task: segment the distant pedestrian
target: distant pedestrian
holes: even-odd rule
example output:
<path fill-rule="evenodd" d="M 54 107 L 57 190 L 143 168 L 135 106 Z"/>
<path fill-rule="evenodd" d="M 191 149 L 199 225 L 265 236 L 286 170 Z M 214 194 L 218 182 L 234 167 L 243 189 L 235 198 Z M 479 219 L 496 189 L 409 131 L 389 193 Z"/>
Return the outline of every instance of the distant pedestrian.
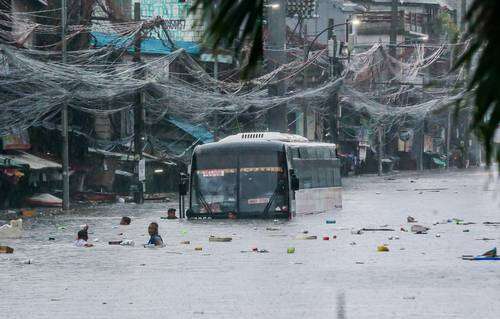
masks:
<path fill-rule="evenodd" d="M 148 232 L 150 236 L 150 239 L 147 245 L 163 246 L 164 244 L 162 238 L 159 234 L 159 227 L 157 223 L 156 222 L 152 222 L 148 227 Z"/>
<path fill-rule="evenodd" d="M 120 225 L 130 225 L 131 223 L 131 218 L 126 216 L 123 216 L 120 222 Z"/>
<path fill-rule="evenodd" d="M 77 239 L 74 244 L 77 247 L 93 247 L 93 244 L 88 243 L 88 236 L 87 231 L 82 229 L 82 230 L 79 231 L 77 235 Z"/>
<path fill-rule="evenodd" d="M 172 208 L 170 208 L 169 210 L 168 208 L 167 215 L 167 219 L 177 219 L 176 213 L 176 209 Z"/>

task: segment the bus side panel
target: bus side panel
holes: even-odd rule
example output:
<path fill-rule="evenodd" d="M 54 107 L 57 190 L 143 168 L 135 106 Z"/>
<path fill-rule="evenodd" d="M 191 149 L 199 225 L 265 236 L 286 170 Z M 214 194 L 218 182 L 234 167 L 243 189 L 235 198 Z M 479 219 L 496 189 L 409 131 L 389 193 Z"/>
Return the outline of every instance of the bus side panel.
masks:
<path fill-rule="evenodd" d="M 342 208 L 342 187 L 329 187 L 325 188 L 320 188 L 302 189 L 295 192 L 295 211 L 298 215 L 302 214 L 313 213 L 333 212 L 335 209 Z"/>

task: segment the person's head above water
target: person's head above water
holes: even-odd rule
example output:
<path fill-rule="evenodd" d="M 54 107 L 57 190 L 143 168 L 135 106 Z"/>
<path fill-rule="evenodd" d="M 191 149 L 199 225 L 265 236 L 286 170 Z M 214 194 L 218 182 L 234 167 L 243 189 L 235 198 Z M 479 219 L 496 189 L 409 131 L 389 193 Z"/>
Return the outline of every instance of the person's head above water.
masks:
<path fill-rule="evenodd" d="M 159 227 L 157 223 L 156 222 L 152 222 L 148 227 L 148 232 L 150 236 L 157 235 L 158 235 L 158 229 Z"/>
<path fill-rule="evenodd" d="M 130 225 L 131 221 L 131 218 L 126 216 L 123 216 L 120 222 L 120 225 Z"/>
<path fill-rule="evenodd" d="M 83 240 L 87 241 L 88 239 L 88 235 L 87 231 L 83 230 L 79 230 L 81 231 L 78 231 L 77 236 L 77 240 Z"/>

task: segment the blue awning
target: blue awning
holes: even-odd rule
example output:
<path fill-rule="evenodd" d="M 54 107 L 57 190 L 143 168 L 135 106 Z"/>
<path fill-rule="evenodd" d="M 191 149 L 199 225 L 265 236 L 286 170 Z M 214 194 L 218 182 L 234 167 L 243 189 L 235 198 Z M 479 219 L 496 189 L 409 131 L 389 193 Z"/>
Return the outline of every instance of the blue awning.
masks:
<path fill-rule="evenodd" d="M 129 47 L 128 52 L 133 52 L 133 39 L 129 37 L 123 37 L 116 34 L 111 34 L 99 32 L 91 32 L 92 37 L 91 44 L 96 47 L 103 47 L 108 45 L 112 45 L 118 48 L 122 48 Z M 167 41 L 163 41 L 156 38 L 145 38 L 141 44 L 141 52 L 147 54 L 168 54 L 172 52 L 172 48 L 166 45 Z M 175 41 L 176 49 L 181 48 L 190 54 L 199 54 L 200 50 L 199 43 L 187 41 Z"/>
<path fill-rule="evenodd" d="M 200 125 L 196 125 L 196 126 L 179 119 L 170 117 L 170 118 L 165 119 L 170 123 L 174 125 L 185 132 L 189 134 L 196 139 L 201 141 L 203 143 L 209 143 L 214 141 L 214 135 L 210 132 L 204 127 Z"/>

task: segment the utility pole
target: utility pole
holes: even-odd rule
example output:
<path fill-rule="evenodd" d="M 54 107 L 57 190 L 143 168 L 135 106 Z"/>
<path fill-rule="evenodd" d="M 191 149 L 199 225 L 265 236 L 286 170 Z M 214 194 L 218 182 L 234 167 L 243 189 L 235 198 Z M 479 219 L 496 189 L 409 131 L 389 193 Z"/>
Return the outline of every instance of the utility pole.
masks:
<path fill-rule="evenodd" d="M 138 188 L 134 194 L 134 201 L 139 204 L 143 204 L 143 198 L 144 186 L 140 176 L 141 166 L 144 165 L 143 161 L 143 146 L 144 116 L 143 97 L 142 90 L 140 87 L 135 94 L 134 119 L 134 158 L 136 161 L 136 180 Z M 135 62 L 137 67 L 136 76 L 140 80 L 143 76 L 143 70 L 138 66 L 142 66 L 141 59 L 142 29 L 135 35 L 134 44 L 134 53 L 133 62 Z M 134 21 L 140 21 L 140 3 L 136 2 L 134 5 Z"/>
<path fill-rule="evenodd" d="M 287 62 L 286 47 L 286 16 L 287 4 L 286 0 L 274 0 L 272 5 L 266 6 L 267 10 L 267 22 L 269 33 L 267 56 L 269 71 L 273 70 Z M 274 107 L 267 112 L 267 121 L 269 131 L 287 132 L 288 127 L 287 118 L 287 105 L 285 103 Z M 270 86 L 267 93 L 271 96 L 284 96 L 287 89 L 286 81 L 280 81 L 279 83 Z"/>
<path fill-rule="evenodd" d="M 392 0 L 391 5 L 391 15 L 390 36 L 390 48 L 389 52 L 392 57 L 396 58 L 397 35 L 398 34 L 399 24 L 399 15 L 398 10 L 399 0 Z"/>
<path fill-rule="evenodd" d="M 449 169 L 450 167 L 451 146 L 451 134 L 452 116 L 452 112 L 451 108 L 449 108 L 447 114 L 447 118 L 446 137 L 446 150 L 447 154 L 446 159 L 446 168 Z"/>
<path fill-rule="evenodd" d="M 215 111 L 214 118 L 215 126 L 213 131 L 214 133 L 214 140 L 217 141 L 218 141 L 219 137 L 219 115 L 217 111 Z M 216 81 L 218 80 L 218 56 L 219 55 L 215 54 L 214 55 L 213 75 L 213 76 Z"/>
<path fill-rule="evenodd" d="M 66 101 L 64 101 L 62 107 L 61 119 L 62 123 L 62 130 L 63 148 L 62 152 L 63 164 L 62 170 L 63 182 L 63 210 L 69 210 L 70 205 L 69 192 L 69 129 L 68 106 Z M 62 62 L 64 66 L 67 62 L 67 44 L 66 40 L 67 18 L 67 0 L 61 0 L 61 40 Z"/>
<path fill-rule="evenodd" d="M 382 165 L 383 151 L 383 134 L 384 128 L 382 124 L 379 125 L 378 130 L 378 174 L 380 177 L 382 174 L 383 169 Z"/>
<path fill-rule="evenodd" d="M 329 113 L 330 141 L 337 144 L 337 149 L 339 142 L 339 126 L 340 118 L 339 120 L 338 99 L 338 93 L 336 92 L 331 95 L 328 103 L 329 107 Z M 337 61 L 336 57 L 337 49 L 337 39 L 333 29 L 334 23 L 334 19 L 328 19 L 328 53 L 330 64 L 330 79 L 331 81 L 335 80 L 338 75 Z M 348 24 L 346 24 L 346 28 L 348 28 Z"/>

